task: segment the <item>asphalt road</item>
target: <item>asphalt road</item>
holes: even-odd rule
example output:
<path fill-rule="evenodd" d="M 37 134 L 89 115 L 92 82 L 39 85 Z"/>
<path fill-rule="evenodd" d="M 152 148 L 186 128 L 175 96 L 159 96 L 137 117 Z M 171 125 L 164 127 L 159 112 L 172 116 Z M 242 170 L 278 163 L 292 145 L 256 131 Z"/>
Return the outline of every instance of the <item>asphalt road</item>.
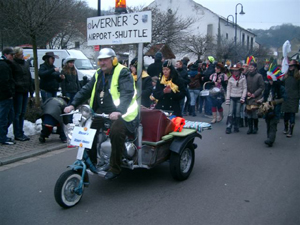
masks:
<path fill-rule="evenodd" d="M 66 170 L 66 166 L 73 163 L 77 151 L 73 149 L 64 149 L 12 164 L 8 167 L 0 167 L 0 220 L 1 225 L 52 224 L 114 224 L 128 225 L 132 224 L 155 225 L 166 224 L 179 225 L 183 224 L 222 225 L 300 225 L 300 178 L 299 174 L 300 156 L 299 141 L 300 127 L 299 114 L 296 119 L 295 135 L 290 140 L 282 134 L 283 121 L 280 122 L 277 140 L 272 148 L 266 147 L 263 142 L 266 138 L 264 120 L 260 120 L 258 135 L 246 135 L 246 128 L 241 128 L 241 133 L 225 135 L 225 121 L 213 126 L 212 130 L 203 132 L 203 139 L 197 141 L 198 147 L 194 169 L 189 179 L 183 182 L 178 182 L 172 179 L 167 162 L 153 169 L 125 170 L 119 178 L 113 181 L 107 181 L 95 175 L 90 177 L 91 185 L 85 191 L 81 202 L 73 208 L 65 210 L 56 203 L 53 195 L 55 183 L 60 174 Z"/>

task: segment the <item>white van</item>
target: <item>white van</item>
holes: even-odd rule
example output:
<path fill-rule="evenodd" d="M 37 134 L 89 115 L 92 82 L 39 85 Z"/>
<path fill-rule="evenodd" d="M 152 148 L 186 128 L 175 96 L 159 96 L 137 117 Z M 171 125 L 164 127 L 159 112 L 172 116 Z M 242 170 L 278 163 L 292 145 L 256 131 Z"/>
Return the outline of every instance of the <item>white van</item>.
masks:
<path fill-rule="evenodd" d="M 54 65 L 59 68 L 62 69 L 64 59 L 68 57 L 69 56 L 73 58 L 76 58 L 75 65 L 76 70 L 77 69 L 78 73 L 78 77 L 79 81 L 82 81 L 84 77 L 88 77 L 87 78 L 89 81 L 95 73 L 96 71 L 92 65 L 90 61 L 81 51 L 77 50 L 54 49 L 53 49 L 39 49 L 37 50 L 38 58 L 38 69 L 42 63 L 45 63 L 42 59 L 46 52 L 54 52 L 55 55 L 59 56 L 59 59 L 55 59 Z M 31 49 L 23 49 L 24 59 L 29 62 L 31 67 L 30 68 L 32 76 L 33 80 L 34 78 L 33 55 L 33 50 Z"/>

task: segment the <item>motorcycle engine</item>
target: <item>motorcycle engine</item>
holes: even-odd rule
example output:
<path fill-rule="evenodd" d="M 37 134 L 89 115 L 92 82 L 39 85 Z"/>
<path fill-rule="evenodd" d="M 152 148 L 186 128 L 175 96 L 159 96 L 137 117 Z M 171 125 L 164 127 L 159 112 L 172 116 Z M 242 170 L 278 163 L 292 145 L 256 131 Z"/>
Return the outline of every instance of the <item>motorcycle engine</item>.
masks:
<path fill-rule="evenodd" d="M 125 142 L 125 149 L 124 153 L 123 153 L 126 158 L 131 159 L 133 158 L 136 152 L 136 146 L 131 142 Z"/>

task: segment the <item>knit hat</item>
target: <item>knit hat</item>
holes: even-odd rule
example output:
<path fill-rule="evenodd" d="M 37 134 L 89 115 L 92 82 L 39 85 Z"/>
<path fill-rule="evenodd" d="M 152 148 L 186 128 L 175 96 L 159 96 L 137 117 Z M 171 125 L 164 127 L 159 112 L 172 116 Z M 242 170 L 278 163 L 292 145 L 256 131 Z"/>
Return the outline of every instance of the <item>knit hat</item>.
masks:
<path fill-rule="evenodd" d="M 191 65 L 190 70 L 194 70 L 195 71 L 196 70 L 197 72 L 198 68 L 198 65 L 199 64 L 195 63 Z"/>
<path fill-rule="evenodd" d="M 166 67 L 171 68 L 173 67 L 172 62 L 171 60 L 165 60 L 163 63 L 162 67 Z"/>
<path fill-rule="evenodd" d="M 137 58 L 135 58 L 131 60 L 130 65 L 131 66 L 135 66 L 133 67 L 137 68 L 137 64 L 138 64 Z"/>
<path fill-rule="evenodd" d="M 215 60 L 213 56 L 208 56 L 208 59 L 210 63 L 214 63 Z"/>
<path fill-rule="evenodd" d="M 3 49 L 2 54 L 4 55 L 5 54 L 9 55 L 10 54 L 15 54 L 12 48 L 8 47 L 7 47 Z"/>
<path fill-rule="evenodd" d="M 163 56 L 161 52 L 158 51 L 155 55 L 155 60 L 162 60 Z"/>

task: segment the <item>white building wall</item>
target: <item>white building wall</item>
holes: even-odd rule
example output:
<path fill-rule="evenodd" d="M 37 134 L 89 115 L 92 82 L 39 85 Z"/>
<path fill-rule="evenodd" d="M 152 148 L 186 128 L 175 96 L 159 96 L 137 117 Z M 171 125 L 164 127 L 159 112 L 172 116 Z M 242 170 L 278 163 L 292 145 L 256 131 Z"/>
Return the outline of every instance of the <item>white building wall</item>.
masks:
<path fill-rule="evenodd" d="M 162 11 L 168 11 L 170 8 L 173 12 L 177 11 L 177 15 L 183 18 L 187 18 L 191 17 L 195 19 L 196 22 L 190 26 L 188 32 L 195 35 L 206 35 L 208 30 L 208 26 L 212 26 L 212 32 L 211 34 L 214 38 L 216 43 L 220 25 L 220 34 L 226 38 L 226 34 L 228 34 L 228 41 L 234 41 L 235 33 L 235 26 L 233 26 L 234 22 L 235 21 L 231 20 L 236 18 L 229 17 L 229 26 L 227 26 L 227 18 L 224 18 L 216 14 L 212 11 L 197 3 L 192 0 L 156 0 L 149 5 L 150 8 L 155 7 Z M 245 34 L 245 44 L 247 47 L 247 37 L 249 37 L 249 46 L 251 43 L 251 38 L 253 38 L 253 47 L 256 47 L 255 35 L 246 30 L 241 28 L 242 27 L 237 26 L 237 43 L 242 42 L 242 34 Z"/>

